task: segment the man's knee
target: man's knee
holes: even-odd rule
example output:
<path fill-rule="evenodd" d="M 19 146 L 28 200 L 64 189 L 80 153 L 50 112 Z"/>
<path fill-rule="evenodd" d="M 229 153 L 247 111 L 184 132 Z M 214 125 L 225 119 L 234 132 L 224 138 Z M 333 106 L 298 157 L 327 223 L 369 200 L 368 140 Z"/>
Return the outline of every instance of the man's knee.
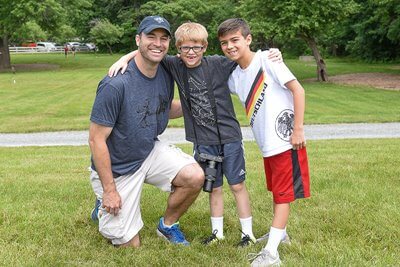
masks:
<path fill-rule="evenodd" d="M 138 234 L 134 236 L 131 240 L 126 243 L 120 245 L 116 245 L 116 247 L 122 247 L 120 248 L 127 247 L 132 247 L 136 248 L 140 247 L 141 243 L 140 244 L 140 239 L 139 232 Z"/>
<path fill-rule="evenodd" d="M 202 187 L 202 186 L 204 182 L 204 173 L 201 167 L 196 163 L 194 163 L 186 166 L 180 170 L 173 182 L 174 185 L 177 186 L 189 187 L 198 188 Z"/>

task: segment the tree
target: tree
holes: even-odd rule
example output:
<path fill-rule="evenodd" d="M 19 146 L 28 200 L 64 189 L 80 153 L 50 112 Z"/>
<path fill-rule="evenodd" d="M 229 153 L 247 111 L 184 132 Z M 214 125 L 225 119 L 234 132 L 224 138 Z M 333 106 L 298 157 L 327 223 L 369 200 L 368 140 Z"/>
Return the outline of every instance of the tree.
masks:
<path fill-rule="evenodd" d="M 117 25 L 123 29 L 123 34 L 118 43 L 113 45 L 113 50 L 118 49 L 126 51 L 130 51 L 134 48 L 135 38 L 135 25 L 139 23 L 141 19 L 138 19 L 141 7 L 145 3 L 149 0 L 123 0 L 125 1 L 117 0 L 96 0 L 93 5 L 91 17 L 91 21 L 95 21 L 100 19 L 107 18 L 112 24 Z M 155 9 L 152 14 L 152 15 L 156 14 Z"/>
<path fill-rule="evenodd" d="M 41 40 L 46 40 L 48 35 L 47 34 L 36 22 L 32 21 L 29 21 L 23 25 L 16 31 L 12 34 L 11 39 L 12 41 L 16 41 L 20 43 L 27 40 L 36 41 L 34 42 Z"/>
<path fill-rule="evenodd" d="M 225 19 L 234 16 L 235 12 L 234 8 L 226 8 L 229 7 L 234 7 L 237 1 L 233 0 L 222 0 L 218 1 L 210 0 L 183 0 L 167 1 L 153 0 L 141 5 L 140 11 L 137 17 L 136 26 L 145 16 L 158 14 L 166 18 L 171 23 L 171 29 L 173 32 L 183 23 L 189 21 L 200 23 L 206 27 L 209 35 L 208 42 L 209 42 L 208 51 L 214 53 L 220 51 L 219 44 L 216 33 L 217 33 L 217 26 Z M 174 46 L 171 46 L 171 53 L 175 52 Z"/>
<path fill-rule="evenodd" d="M 328 78 L 326 65 L 318 48 L 318 39 L 328 29 L 355 11 L 357 5 L 351 0 L 324 0 L 316 1 L 294 0 L 283 0 L 279 1 L 269 0 L 242 0 L 240 3 L 239 11 L 247 20 L 251 26 L 253 35 L 256 40 L 262 39 L 266 36 L 272 37 L 277 36 L 285 39 L 296 38 L 302 38 L 310 48 L 317 64 L 317 77 L 319 81 L 326 81 Z"/>
<path fill-rule="evenodd" d="M 61 44 L 71 40 L 77 36 L 77 32 L 76 29 L 69 25 L 63 25 L 59 27 L 55 33 L 54 40 Z"/>
<path fill-rule="evenodd" d="M 22 27 L 26 27 L 26 23 L 35 23 L 44 31 L 48 33 L 58 32 L 56 31 L 69 20 L 67 16 L 70 13 L 74 13 L 79 14 L 81 9 L 90 7 L 92 0 L 43 0 L 39 1 L 33 0 L 0 0 L 0 70 L 11 68 L 9 50 L 8 45 L 13 33 L 20 30 Z"/>
<path fill-rule="evenodd" d="M 347 20 L 350 30 L 354 31 L 355 38 L 350 39 L 346 48 L 350 51 L 352 55 L 358 56 L 366 60 L 394 60 L 400 56 L 400 5 L 399 0 L 359 0 L 359 12 Z"/>
<path fill-rule="evenodd" d="M 96 21 L 94 26 L 90 31 L 90 35 L 93 41 L 94 40 L 97 44 L 101 44 L 106 45 L 108 49 L 110 54 L 112 54 L 112 50 L 111 45 L 119 41 L 120 38 L 123 34 L 123 29 L 117 26 L 112 24 L 109 20 L 105 19 L 100 20 Z"/>

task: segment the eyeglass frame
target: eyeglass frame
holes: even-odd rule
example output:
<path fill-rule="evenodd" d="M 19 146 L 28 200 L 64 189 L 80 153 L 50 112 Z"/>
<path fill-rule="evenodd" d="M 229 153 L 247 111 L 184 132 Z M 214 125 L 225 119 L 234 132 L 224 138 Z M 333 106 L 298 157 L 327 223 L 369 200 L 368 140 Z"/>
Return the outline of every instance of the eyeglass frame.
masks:
<path fill-rule="evenodd" d="M 194 53 L 198 53 L 201 52 L 204 48 L 204 46 L 180 46 L 179 49 L 180 52 L 183 53 L 189 53 L 191 49 Z M 187 51 L 184 50 L 188 49 L 187 50 Z M 182 49 L 183 48 L 185 49 Z M 199 51 L 196 51 L 197 50 Z"/>

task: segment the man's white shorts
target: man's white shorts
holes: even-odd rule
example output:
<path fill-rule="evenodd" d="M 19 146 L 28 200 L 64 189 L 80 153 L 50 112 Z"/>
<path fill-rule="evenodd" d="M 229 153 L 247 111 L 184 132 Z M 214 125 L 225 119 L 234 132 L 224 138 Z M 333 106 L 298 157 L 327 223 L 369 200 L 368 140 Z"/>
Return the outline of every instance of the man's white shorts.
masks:
<path fill-rule="evenodd" d="M 122 199 L 122 207 L 117 216 L 111 215 L 104 210 L 102 211 L 102 215 L 99 219 L 99 231 L 106 238 L 111 240 L 114 245 L 124 244 L 130 241 L 140 230 L 143 226 L 143 222 L 141 217 L 140 204 L 141 191 L 144 183 L 153 185 L 166 192 L 172 191 L 172 182 L 180 170 L 187 165 L 196 163 L 193 157 L 183 152 L 178 148 L 174 146 L 161 141 L 156 141 L 153 149 L 143 163 L 139 170 L 133 174 L 125 175 L 115 178 L 116 187 Z M 102 200 L 103 189 L 97 173 L 92 169 L 90 178 L 93 189 L 98 199 Z"/>

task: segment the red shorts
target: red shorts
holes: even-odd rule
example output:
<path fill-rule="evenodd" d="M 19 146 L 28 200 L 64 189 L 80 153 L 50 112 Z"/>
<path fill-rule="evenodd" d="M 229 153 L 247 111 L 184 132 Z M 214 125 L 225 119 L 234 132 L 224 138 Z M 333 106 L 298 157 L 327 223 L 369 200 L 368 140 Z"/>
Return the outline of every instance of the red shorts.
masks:
<path fill-rule="evenodd" d="M 267 189 L 272 192 L 274 203 L 279 204 L 292 202 L 297 199 L 310 197 L 310 184 L 308 164 L 306 148 L 298 150 L 289 150 L 273 156 L 264 158 L 264 165 L 267 185 Z"/>

